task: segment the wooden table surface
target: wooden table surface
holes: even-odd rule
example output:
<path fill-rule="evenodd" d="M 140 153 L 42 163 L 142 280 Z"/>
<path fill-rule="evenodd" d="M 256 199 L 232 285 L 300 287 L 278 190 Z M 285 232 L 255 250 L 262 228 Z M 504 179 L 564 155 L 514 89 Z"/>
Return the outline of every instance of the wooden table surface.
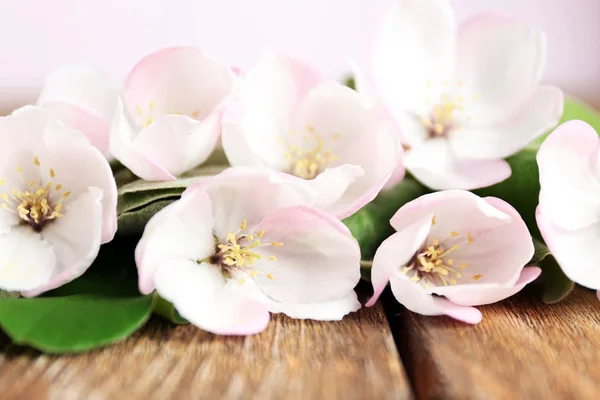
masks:
<path fill-rule="evenodd" d="M 600 399 L 600 305 L 594 293 L 578 287 L 564 302 L 552 306 L 540 303 L 533 288 L 500 304 L 483 307 L 484 320 L 479 326 L 469 326 L 444 317 L 423 317 L 403 310 L 387 292 L 382 303 L 370 309 L 363 309 L 340 322 L 330 323 L 294 320 L 277 315 L 263 334 L 247 337 L 218 337 L 189 326 L 174 326 L 156 317 L 134 336 L 119 344 L 85 354 L 69 356 L 50 356 L 10 344 L 7 338 L 0 336 L 0 399 L 251 399 L 572 399 Z M 358 290 L 364 295 L 370 292 L 367 285 L 361 285 Z"/>

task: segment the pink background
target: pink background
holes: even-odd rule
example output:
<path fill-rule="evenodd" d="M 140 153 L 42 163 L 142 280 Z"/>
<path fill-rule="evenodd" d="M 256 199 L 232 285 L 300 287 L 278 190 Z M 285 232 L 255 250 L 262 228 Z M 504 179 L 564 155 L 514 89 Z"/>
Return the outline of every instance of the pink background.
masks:
<path fill-rule="evenodd" d="M 139 58 L 160 47 L 175 45 L 195 45 L 231 63 L 244 68 L 250 67 L 264 47 L 271 47 L 310 62 L 332 78 L 342 77 L 347 71 L 347 60 L 352 58 L 364 65 L 368 37 L 375 22 L 390 0 L 104 0 L 100 1 L 68 0 L 0 0 L 0 32 L 2 55 L 0 66 L 0 108 L 14 107 L 36 98 L 46 73 L 62 64 L 72 62 L 95 63 L 124 75 Z M 486 9 L 502 10 L 527 20 L 547 31 L 549 46 L 546 80 L 600 107 L 600 0 L 453 0 L 453 4 L 460 19 Z"/>

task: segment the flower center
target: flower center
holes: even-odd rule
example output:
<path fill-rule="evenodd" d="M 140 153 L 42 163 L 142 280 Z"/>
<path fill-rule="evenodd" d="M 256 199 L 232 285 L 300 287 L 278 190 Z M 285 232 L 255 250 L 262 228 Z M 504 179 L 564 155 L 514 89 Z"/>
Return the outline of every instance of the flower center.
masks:
<path fill-rule="evenodd" d="M 461 263 L 457 266 L 455 260 L 449 256 L 452 252 L 464 245 L 471 245 L 474 241 L 471 233 L 467 233 L 467 236 L 463 235 L 453 230 L 448 237 L 441 241 L 434 237 L 430 242 L 426 241 L 421 248 L 411 259 L 402 270 L 403 275 L 410 274 L 411 280 L 419 283 L 427 290 L 431 285 L 436 286 L 445 286 L 457 284 L 457 280 L 463 277 L 462 270 L 468 267 L 466 263 Z M 482 276 L 480 273 L 472 277 L 473 280 L 479 280 Z M 435 216 L 431 224 L 435 225 Z"/>
<path fill-rule="evenodd" d="M 3 210 L 17 214 L 23 223 L 32 227 L 34 231 L 40 232 L 46 224 L 58 218 L 62 217 L 63 201 L 70 196 L 71 191 L 65 191 L 61 193 L 62 189 L 62 184 L 55 184 L 51 181 L 45 183 L 41 177 L 40 162 L 36 155 L 33 162 L 38 169 L 38 179 L 32 179 L 27 182 L 22 175 L 23 167 L 17 167 L 17 172 L 22 186 L 19 188 L 14 188 L 8 193 L 6 192 L 0 193 L 0 199 L 4 201 L 0 205 Z M 52 179 L 56 178 L 54 170 L 50 168 L 48 173 Z M 6 180 L 0 179 L 0 185 L 5 185 Z"/>
<path fill-rule="evenodd" d="M 246 272 L 251 278 L 261 274 L 272 280 L 275 278 L 271 273 L 266 273 L 255 268 L 255 261 L 263 257 L 259 254 L 255 253 L 254 249 L 264 246 L 280 247 L 283 246 L 283 242 L 277 242 L 261 243 L 261 239 L 264 235 L 264 230 L 260 230 L 254 234 L 247 234 L 243 232 L 247 229 L 247 223 L 244 218 L 240 227 L 236 232 L 230 232 L 225 243 L 221 243 L 216 246 L 218 250 L 213 256 L 209 257 L 208 262 L 221 267 L 225 275 L 229 278 L 236 272 Z M 273 255 L 269 256 L 269 261 L 276 261 L 276 257 Z M 246 280 L 242 277 L 238 281 L 241 286 Z"/>
<path fill-rule="evenodd" d="M 453 89 L 448 86 L 448 81 L 443 81 L 442 86 L 441 94 L 437 97 L 431 109 L 430 115 L 421 118 L 421 122 L 427 131 L 427 138 L 430 139 L 442 137 L 447 137 L 451 131 L 459 131 L 462 127 L 462 123 L 471 119 L 471 117 L 465 114 L 465 97 L 462 93 L 463 81 L 458 81 Z M 432 104 L 431 96 L 426 97 L 426 104 Z M 431 84 L 428 80 L 426 84 L 427 88 L 431 89 Z M 472 100 L 477 101 L 479 96 L 475 95 Z"/>
<path fill-rule="evenodd" d="M 308 125 L 306 128 L 307 132 L 302 137 L 301 144 L 290 144 L 285 153 L 285 156 L 289 161 L 288 173 L 304 179 L 313 179 L 340 158 L 326 148 L 325 141 L 322 136 L 316 133 L 314 127 Z M 296 138 L 296 131 L 290 130 L 290 142 L 299 142 Z M 339 140 L 340 134 L 332 134 L 332 141 Z M 280 137 L 280 142 L 287 147 L 286 139 Z"/>
<path fill-rule="evenodd" d="M 151 100 L 148 105 L 145 112 L 145 108 L 139 105 L 136 105 L 136 113 L 138 117 L 138 121 L 142 128 L 147 128 L 155 119 L 158 113 L 156 110 L 156 100 Z M 200 110 L 196 110 L 189 114 L 190 117 L 196 119 L 200 116 Z M 174 111 L 172 112 L 166 112 L 163 114 L 168 114 L 183 115 L 183 112 Z"/>

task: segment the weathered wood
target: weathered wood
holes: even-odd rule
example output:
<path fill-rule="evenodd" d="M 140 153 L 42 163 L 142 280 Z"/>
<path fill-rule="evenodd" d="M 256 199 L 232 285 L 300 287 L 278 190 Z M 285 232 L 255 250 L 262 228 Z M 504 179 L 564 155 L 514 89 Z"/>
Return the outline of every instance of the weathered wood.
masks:
<path fill-rule="evenodd" d="M 206 333 L 192 326 L 175 326 L 154 318 L 142 331 L 120 344 L 86 354 L 60 357 L 43 355 L 31 350 L 0 343 L 0 395 L 1 399 L 55 399 L 59 400 L 80 399 L 243 399 L 247 398 L 268 399 L 387 399 L 412 398 L 386 318 L 380 306 L 370 309 L 363 309 L 339 322 L 326 323 L 294 320 L 280 315 L 276 315 L 265 333 L 248 337 L 220 337 Z"/>
<path fill-rule="evenodd" d="M 578 287 L 565 301 L 552 305 L 544 305 L 531 291 L 518 295 L 499 304 L 482 307 L 483 321 L 480 325 L 471 326 L 443 317 L 426 317 L 400 310 L 398 305 L 390 314 L 403 360 L 417 397 L 428 399 L 598 399 L 600 395 L 600 304 L 594 292 Z M 386 306 L 392 300 L 390 295 L 386 300 Z"/>

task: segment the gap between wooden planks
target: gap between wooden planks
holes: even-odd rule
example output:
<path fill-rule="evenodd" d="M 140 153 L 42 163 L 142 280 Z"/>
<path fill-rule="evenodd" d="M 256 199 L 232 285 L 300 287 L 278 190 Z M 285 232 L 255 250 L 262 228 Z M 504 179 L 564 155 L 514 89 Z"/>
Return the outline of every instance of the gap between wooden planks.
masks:
<path fill-rule="evenodd" d="M 70 356 L 50 356 L 12 345 L 0 338 L 0 399 L 53 399 L 60 400 L 83 399 L 296 399 L 401 399 L 412 398 L 408 381 L 405 376 L 383 308 L 379 305 L 370 309 L 363 309 L 339 322 L 328 323 L 294 320 L 280 315 L 274 316 L 267 330 L 260 335 L 247 337 L 220 337 L 206 333 L 192 326 L 176 326 L 155 318 L 137 334 L 120 344 L 85 354 Z"/>
<path fill-rule="evenodd" d="M 482 307 L 483 321 L 480 325 L 470 326 L 446 317 L 425 317 L 402 310 L 388 292 L 384 300 L 402 358 L 417 398 L 430 399 L 600 399 L 600 303 L 593 291 L 579 287 L 561 303 L 550 305 L 543 304 L 534 290 L 529 290 L 501 303 Z"/>

